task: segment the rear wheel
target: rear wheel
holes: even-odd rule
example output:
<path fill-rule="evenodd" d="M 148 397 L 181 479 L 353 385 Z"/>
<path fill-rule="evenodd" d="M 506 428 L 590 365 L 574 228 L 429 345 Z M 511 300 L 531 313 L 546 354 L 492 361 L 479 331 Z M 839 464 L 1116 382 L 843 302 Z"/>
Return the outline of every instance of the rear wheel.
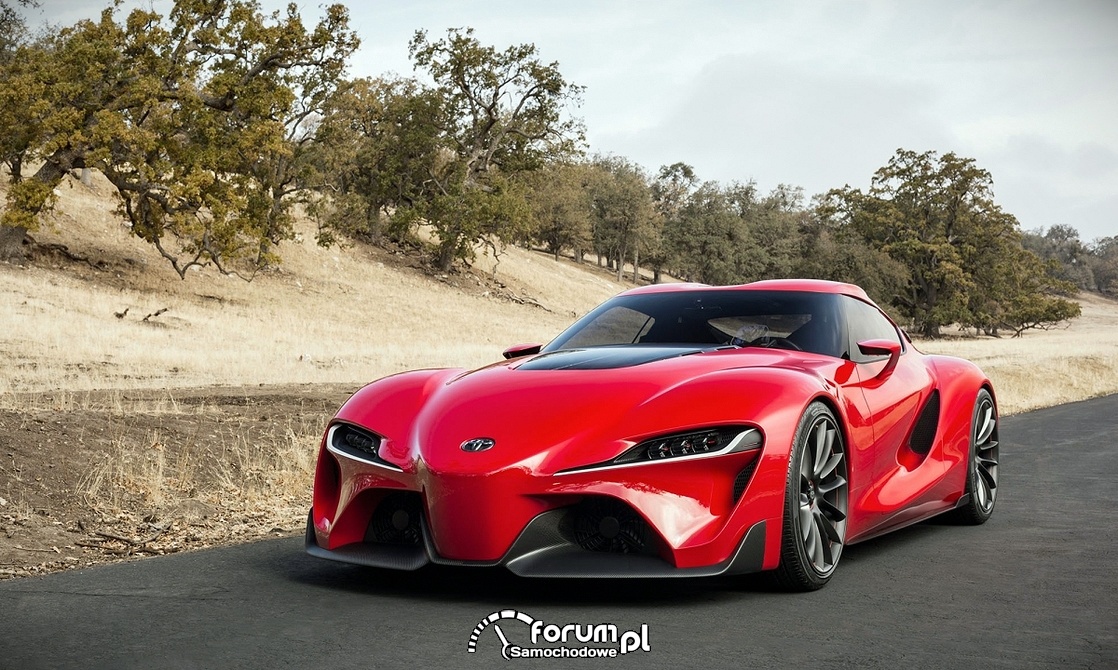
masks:
<path fill-rule="evenodd" d="M 965 492 L 969 496 L 966 503 L 955 511 L 955 519 L 963 523 L 975 525 L 982 524 L 992 515 L 997 495 L 999 455 L 997 411 L 990 393 L 985 389 L 980 389 L 977 395 L 972 420 L 971 436 L 967 478 Z"/>
<path fill-rule="evenodd" d="M 832 412 L 824 403 L 814 402 L 807 408 L 796 431 L 786 484 L 784 524 L 782 531 L 781 562 L 774 574 L 776 581 L 784 588 L 797 591 L 809 591 L 819 589 L 829 581 L 837 565 L 844 545 L 848 504 L 847 462 L 842 433 Z"/>

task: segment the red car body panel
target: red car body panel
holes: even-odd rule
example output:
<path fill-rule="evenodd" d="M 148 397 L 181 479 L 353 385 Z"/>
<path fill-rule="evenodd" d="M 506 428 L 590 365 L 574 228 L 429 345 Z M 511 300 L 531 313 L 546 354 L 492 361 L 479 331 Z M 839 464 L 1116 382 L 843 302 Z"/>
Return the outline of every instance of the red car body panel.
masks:
<path fill-rule="evenodd" d="M 613 368 L 532 369 L 530 363 L 546 356 L 565 356 L 564 350 L 514 358 L 474 371 L 440 369 L 403 373 L 366 385 L 348 400 L 330 424 L 365 431 L 381 440 L 365 457 L 329 447 L 330 431 L 321 443 L 307 537 L 308 550 L 322 557 L 386 567 L 416 567 L 428 561 L 480 565 L 506 564 L 557 548 L 555 539 L 518 554 L 535 519 L 555 519 L 584 500 L 614 500 L 633 510 L 650 530 L 650 550 L 671 574 L 709 568 L 714 575 L 734 564 L 733 572 L 774 569 L 779 563 L 789 459 L 799 418 L 811 402 L 824 401 L 838 416 L 847 446 L 850 495 L 846 542 L 855 542 L 953 508 L 964 493 L 972 411 L 978 388 L 991 386 L 978 368 L 960 359 L 922 355 L 907 340 L 894 368 L 882 375 L 885 360 L 863 364 L 817 353 L 782 349 L 721 347 Z M 611 460 L 655 437 L 716 428 L 760 432 L 760 446 L 720 455 L 613 465 Z M 374 531 L 379 507 L 396 492 L 405 492 L 421 507 L 420 538 L 413 534 L 407 560 L 357 549 L 378 550 Z M 870 302 L 860 287 L 829 282 L 787 279 L 716 290 L 828 293 Z M 911 449 L 914 425 L 933 392 L 941 407 L 934 441 L 925 454 Z M 637 288 L 624 296 L 715 290 L 705 286 L 672 284 Z M 600 571 L 575 567 L 569 575 L 552 564 L 547 570 L 522 567 L 523 574 L 594 576 Z M 467 452 L 467 442 L 482 439 L 493 448 Z M 389 520 L 401 526 L 418 515 L 398 512 Z"/>

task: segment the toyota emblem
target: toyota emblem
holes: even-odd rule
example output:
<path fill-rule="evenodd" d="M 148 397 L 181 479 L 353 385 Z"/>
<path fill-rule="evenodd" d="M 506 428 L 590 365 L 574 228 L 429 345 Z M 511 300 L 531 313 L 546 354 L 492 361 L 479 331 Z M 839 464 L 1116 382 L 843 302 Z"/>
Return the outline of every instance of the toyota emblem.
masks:
<path fill-rule="evenodd" d="M 495 445 L 495 441 L 491 438 L 474 438 L 463 442 L 460 447 L 463 451 L 470 452 L 478 452 L 485 451 L 491 448 Z"/>

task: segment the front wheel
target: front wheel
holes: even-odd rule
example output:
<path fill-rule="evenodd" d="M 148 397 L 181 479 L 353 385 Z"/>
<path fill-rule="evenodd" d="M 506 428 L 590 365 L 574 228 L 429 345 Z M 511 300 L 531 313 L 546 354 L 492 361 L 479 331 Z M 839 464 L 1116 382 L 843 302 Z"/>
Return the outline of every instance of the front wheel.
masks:
<path fill-rule="evenodd" d="M 829 581 L 837 565 L 844 545 L 848 504 L 847 462 L 842 433 L 832 411 L 822 402 L 814 402 L 807 408 L 796 431 L 786 484 L 784 524 L 782 530 L 781 561 L 774 575 L 777 583 L 788 590 L 809 591 L 821 588 Z"/>
<path fill-rule="evenodd" d="M 969 496 L 964 504 L 955 511 L 955 519 L 962 523 L 976 525 L 984 523 L 992 514 L 995 505 L 997 494 L 999 455 L 997 411 L 991 394 L 984 388 L 977 393 L 972 420 L 970 446 L 965 494 Z"/>

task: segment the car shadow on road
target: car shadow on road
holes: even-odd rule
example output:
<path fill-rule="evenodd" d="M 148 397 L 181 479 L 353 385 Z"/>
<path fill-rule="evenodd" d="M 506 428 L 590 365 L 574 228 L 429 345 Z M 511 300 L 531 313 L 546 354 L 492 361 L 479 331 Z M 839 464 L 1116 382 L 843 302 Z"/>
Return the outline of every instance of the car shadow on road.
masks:
<path fill-rule="evenodd" d="M 511 606 L 544 602 L 555 604 L 605 604 L 647 607 L 651 605 L 708 602 L 740 597 L 744 594 L 764 595 L 775 591 L 763 574 L 707 578 L 628 579 L 530 578 L 519 577 L 502 567 L 471 568 L 429 565 L 413 572 L 389 570 L 337 563 L 301 555 L 280 566 L 289 580 L 312 587 L 355 593 L 414 599 L 418 598 L 441 601 L 490 602 Z"/>

